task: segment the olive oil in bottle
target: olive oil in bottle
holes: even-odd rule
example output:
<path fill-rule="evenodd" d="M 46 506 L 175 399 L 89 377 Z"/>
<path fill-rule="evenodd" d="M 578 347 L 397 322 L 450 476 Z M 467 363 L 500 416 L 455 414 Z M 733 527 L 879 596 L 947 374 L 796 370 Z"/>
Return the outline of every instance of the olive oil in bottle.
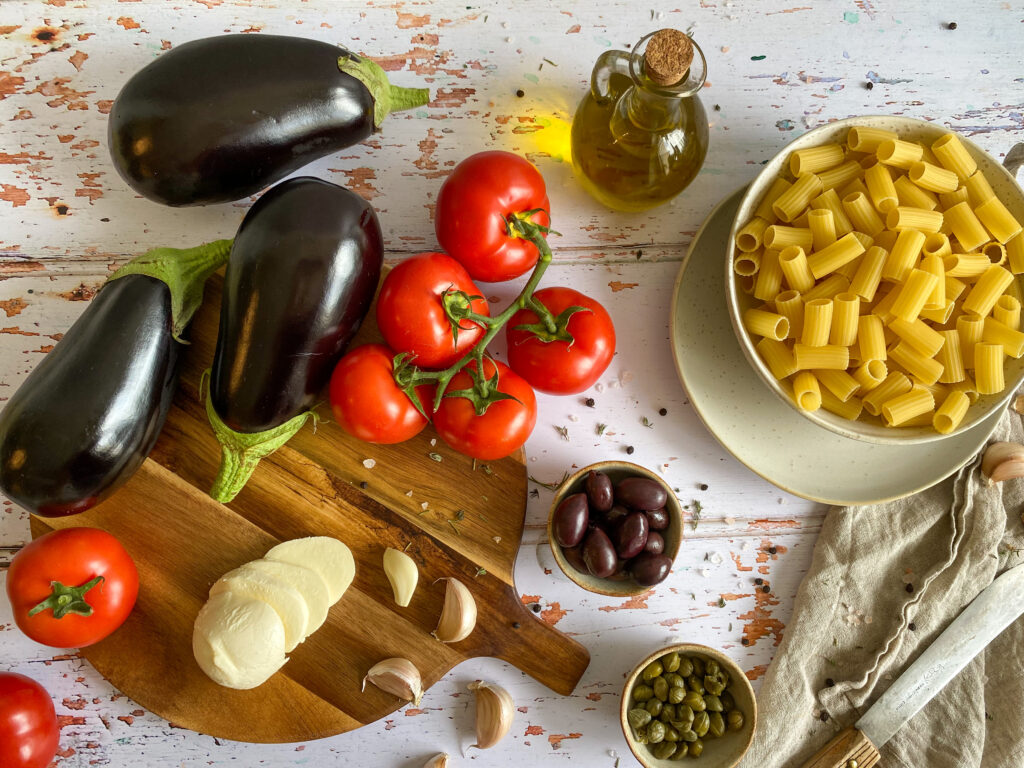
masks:
<path fill-rule="evenodd" d="M 612 209 L 638 212 L 660 205 L 675 197 L 695 178 L 704 161 L 708 146 L 708 123 L 698 94 L 706 78 L 706 65 L 700 48 L 684 33 L 667 28 L 644 37 L 631 52 L 607 51 L 595 63 L 590 88 L 577 109 L 571 129 L 572 161 L 577 177 L 592 196 Z"/>

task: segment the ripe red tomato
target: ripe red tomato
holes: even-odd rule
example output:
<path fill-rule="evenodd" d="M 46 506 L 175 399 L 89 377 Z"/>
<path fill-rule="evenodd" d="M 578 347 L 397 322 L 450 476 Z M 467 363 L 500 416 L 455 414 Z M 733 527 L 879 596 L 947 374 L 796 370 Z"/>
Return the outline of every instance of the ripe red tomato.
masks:
<path fill-rule="evenodd" d="M 384 345 L 368 344 L 350 351 L 340 360 L 333 372 L 329 389 L 330 402 L 335 419 L 346 432 L 363 441 L 382 444 L 398 443 L 412 438 L 424 428 L 429 421 L 416 408 L 410 399 L 396 384 L 393 378 L 393 359 L 396 354 Z M 424 410 L 430 414 L 435 387 L 421 384 L 416 390 Z"/>
<path fill-rule="evenodd" d="M 458 344 L 453 340 L 452 329 L 442 303 L 442 296 L 450 289 L 461 291 L 470 296 L 478 296 L 482 294 L 461 264 L 443 253 L 424 253 L 405 260 L 388 273 L 380 290 L 376 313 L 378 326 L 388 346 L 397 352 L 408 352 L 414 355 L 413 363 L 422 368 L 444 368 L 458 361 L 483 335 L 484 331 L 478 324 L 464 319 L 459 323 Z M 489 315 L 488 303 L 482 298 L 471 302 L 472 311 L 481 315 Z"/>
<path fill-rule="evenodd" d="M 46 768 L 56 754 L 59 742 L 59 727 L 51 697 L 42 686 L 30 678 L 13 672 L 0 672 L 0 765 L 4 768 Z"/>
<path fill-rule="evenodd" d="M 549 203 L 543 178 L 531 163 L 518 155 L 502 151 L 488 151 L 472 155 L 459 163 L 443 184 L 438 196 L 435 219 L 435 230 L 442 248 L 464 265 L 473 279 L 486 282 L 506 281 L 524 274 L 536 264 L 540 253 L 529 240 L 508 235 L 506 216 L 542 208 L 530 220 L 543 227 L 550 226 Z"/>
<path fill-rule="evenodd" d="M 539 317 L 530 309 L 519 310 L 510 320 L 506 326 L 509 365 L 537 390 L 550 394 L 565 395 L 579 393 L 593 385 L 610 364 L 615 352 L 615 331 L 610 316 L 600 303 L 573 289 L 562 287 L 552 287 L 539 290 L 534 295 L 555 317 L 571 306 L 579 306 L 591 311 L 574 312 L 568 319 L 567 330 L 574 340 L 571 344 L 563 340 L 544 341 L 525 330 L 516 330 L 516 326 L 539 323 Z"/>
<path fill-rule="evenodd" d="M 447 444 L 461 453 L 482 460 L 492 460 L 507 456 L 523 445 L 532 431 L 536 421 L 537 408 L 535 395 L 529 384 L 507 366 L 497 361 L 486 361 L 484 367 L 487 377 L 493 377 L 497 365 L 498 379 L 497 390 L 516 398 L 492 402 L 483 415 L 477 415 L 471 401 L 462 397 L 444 397 L 434 416 L 434 423 L 438 433 Z M 456 374 L 450 382 L 447 392 L 470 389 L 473 385 L 470 374 L 465 369 Z"/>
<path fill-rule="evenodd" d="M 8 571 L 6 586 L 16 624 L 28 637 L 44 645 L 61 648 L 78 648 L 88 646 L 108 636 L 124 622 L 134 606 L 138 590 L 138 574 L 132 559 L 115 537 L 99 529 L 76 527 L 50 532 L 29 543 L 13 558 Z M 64 607 L 54 595 L 65 591 L 72 600 Z M 32 609 L 51 598 L 49 606 L 31 616 Z M 99 581 L 83 592 L 80 588 L 99 577 Z"/>

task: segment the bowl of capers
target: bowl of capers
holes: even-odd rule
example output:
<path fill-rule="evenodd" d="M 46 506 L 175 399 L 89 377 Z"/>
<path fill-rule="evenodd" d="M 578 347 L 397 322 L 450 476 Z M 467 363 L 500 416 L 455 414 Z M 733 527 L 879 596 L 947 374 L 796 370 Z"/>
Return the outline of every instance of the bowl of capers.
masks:
<path fill-rule="evenodd" d="M 756 701 L 750 683 L 740 667 L 723 653 L 707 646 L 695 644 L 678 644 L 656 651 L 640 662 L 627 678 L 620 711 L 622 729 L 631 751 L 645 768 L 666 768 L 683 759 L 700 759 L 703 768 L 732 768 L 737 765 L 751 744 L 757 715 Z"/>

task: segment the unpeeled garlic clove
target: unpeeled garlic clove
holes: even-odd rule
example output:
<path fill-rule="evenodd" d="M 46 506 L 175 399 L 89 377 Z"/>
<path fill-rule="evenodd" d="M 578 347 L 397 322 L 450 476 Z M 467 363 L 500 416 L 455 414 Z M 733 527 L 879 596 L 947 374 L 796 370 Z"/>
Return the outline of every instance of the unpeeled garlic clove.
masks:
<path fill-rule="evenodd" d="M 418 578 L 418 569 L 415 562 L 407 553 L 391 548 L 387 548 L 384 553 L 383 560 L 384 571 L 392 587 L 395 601 L 400 607 L 407 607 L 417 586 Z"/>
<path fill-rule="evenodd" d="M 367 682 L 406 701 L 411 701 L 418 706 L 423 693 L 420 673 L 414 665 L 405 658 L 396 657 L 383 660 L 374 665 L 368 672 L 363 680 L 362 691 Z"/>
<path fill-rule="evenodd" d="M 441 642 L 448 643 L 458 642 L 465 639 L 474 629 L 477 618 L 477 608 L 475 600 L 468 588 L 461 582 L 453 578 L 444 578 L 447 584 L 443 608 L 436 630 L 431 634 Z"/>
<path fill-rule="evenodd" d="M 446 753 L 441 753 L 431 758 L 424 764 L 423 768 L 447 768 L 449 761 L 449 755 Z"/>
<path fill-rule="evenodd" d="M 510 695 L 504 688 L 492 683 L 479 681 L 469 684 L 468 688 L 476 694 L 476 722 L 477 744 L 471 745 L 481 749 L 487 749 L 498 743 L 508 732 L 511 726 L 514 714 L 514 703 Z"/>
<path fill-rule="evenodd" d="M 982 476 L 987 479 L 989 485 L 1009 479 L 1024 477 L 1024 445 L 1008 442 L 997 442 L 988 446 L 982 459 Z"/>

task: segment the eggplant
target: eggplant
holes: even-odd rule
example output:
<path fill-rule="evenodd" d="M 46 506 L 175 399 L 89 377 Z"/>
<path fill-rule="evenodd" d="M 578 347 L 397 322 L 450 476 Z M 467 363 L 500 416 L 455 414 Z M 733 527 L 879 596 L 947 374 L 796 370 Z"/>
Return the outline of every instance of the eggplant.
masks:
<path fill-rule="evenodd" d="M 206 410 L 222 449 L 222 465 L 210 494 L 219 501 L 230 501 L 244 485 L 260 459 L 285 443 L 313 415 L 310 410 L 329 380 L 335 366 L 369 309 L 379 280 L 383 257 L 383 237 L 372 205 L 350 190 L 310 176 L 283 181 L 263 195 L 245 216 L 235 238 L 225 275 L 217 343 L 210 374 Z"/>
<path fill-rule="evenodd" d="M 113 492 L 137 470 L 156 442 L 174 393 L 184 345 L 179 338 L 200 301 L 204 280 L 227 259 L 230 241 L 221 241 L 189 250 L 157 249 L 129 263 L 111 277 L 60 341 L 29 375 L 0 412 L 0 491 L 32 513 L 51 517 L 72 515 L 89 509 Z"/>
<path fill-rule="evenodd" d="M 428 90 L 391 87 L 383 70 L 375 63 L 329 43 L 289 36 L 235 34 L 194 40 L 164 53 L 136 73 L 120 91 L 109 113 L 108 142 L 115 168 L 132 189 L 150 200 L 177 207 L 238 200 L 253 195 L 316 159 L 361 141 L 378 128 L 389 112 L 423 105 L 430 99 Z"/>

